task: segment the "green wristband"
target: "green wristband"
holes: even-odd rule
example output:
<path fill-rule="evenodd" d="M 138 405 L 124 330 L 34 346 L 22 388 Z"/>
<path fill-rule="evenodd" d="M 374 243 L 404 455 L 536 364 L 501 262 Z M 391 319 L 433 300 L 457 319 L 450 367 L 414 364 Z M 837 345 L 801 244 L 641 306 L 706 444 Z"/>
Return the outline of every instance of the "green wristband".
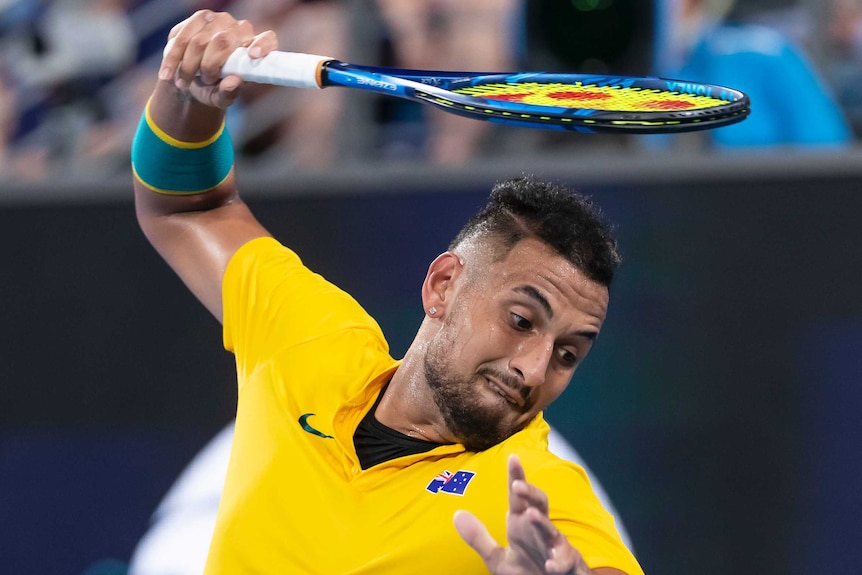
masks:
<path fill-rule="evenodd" d="M 156 193 L 186 195 L 206 192 L 216 187 L 226 179 L 234 165 L 234 152 L 230 135 L 223 123 L 217 133 L 203 142 L 183 142 L 168 135 L 154 123 L 151 117 L 148 102 L 133 141 L 131 153 L 132 167 L 135 177 L 145 186 Z"/>

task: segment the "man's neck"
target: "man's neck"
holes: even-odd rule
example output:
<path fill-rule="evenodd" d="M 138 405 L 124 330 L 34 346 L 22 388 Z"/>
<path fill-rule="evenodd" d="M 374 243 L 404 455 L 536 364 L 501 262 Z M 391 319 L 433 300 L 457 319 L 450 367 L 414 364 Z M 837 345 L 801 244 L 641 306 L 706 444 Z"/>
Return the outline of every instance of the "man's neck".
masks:
<path fill-rule="evenodd" d="M 445 444 L 449 444 L 458 442 L 445 425 L 441 414 L 426 383 L 422 361 L 409 351 L 392 378 L 375 412 L 375 418 L 381 423 L 410 437 Z"/>

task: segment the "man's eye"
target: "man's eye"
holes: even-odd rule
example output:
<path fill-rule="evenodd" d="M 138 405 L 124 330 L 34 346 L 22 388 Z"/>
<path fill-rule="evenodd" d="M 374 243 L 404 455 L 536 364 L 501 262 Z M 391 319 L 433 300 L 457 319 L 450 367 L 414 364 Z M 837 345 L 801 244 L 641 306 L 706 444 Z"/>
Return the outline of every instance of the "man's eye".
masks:
<path fill-rule="evenodd" d="M 522 316 L 515 313 L 510 313 L 514 324 L 518 329 L 523 330 L 531 330 L 532 326 L 531 322 Z"/>
<path fill-rule="evenodd" d="M 561 348 L 558 353 L 560 360 L 561 364 L 567 367 L 572 367 L 577 364 L 578 358 L 576 354 L 569 350 Z"/>

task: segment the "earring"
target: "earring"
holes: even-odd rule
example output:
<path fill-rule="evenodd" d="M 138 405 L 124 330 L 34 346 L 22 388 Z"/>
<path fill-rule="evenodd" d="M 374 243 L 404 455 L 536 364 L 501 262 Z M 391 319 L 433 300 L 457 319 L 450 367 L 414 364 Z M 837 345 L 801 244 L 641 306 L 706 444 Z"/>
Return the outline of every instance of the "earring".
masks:
<path fill-rule="evenodd" d="M 429 315 L 434 316 L 437 312 L 437 311 L 436 307 L 431 306 L 433 307 L 429 308 L 428 313 Z"/>

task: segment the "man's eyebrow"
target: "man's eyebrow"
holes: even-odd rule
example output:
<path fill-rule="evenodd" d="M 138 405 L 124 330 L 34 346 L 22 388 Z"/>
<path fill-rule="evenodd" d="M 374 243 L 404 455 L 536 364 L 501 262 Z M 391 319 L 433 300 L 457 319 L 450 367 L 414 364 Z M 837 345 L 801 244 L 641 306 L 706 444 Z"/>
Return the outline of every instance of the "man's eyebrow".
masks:
<path fill-rule="evenodd" d="M 526 295 L 540 304 L 547 314 L 549 318 L 554 318 L 554 312 L 546 297 L 538 290 L 534 287 L 529 285 L 522 285 L 524 286 L 519 286 L 513 289 L 513 291 Z"/>
<path fill-rule="evenodd" d="M 575 334 L 584 337 L 591 341 L 594 341 L 597 337 L 599 332 L 583 330 L 579 331 Z"/>
<path fill-rule="evenodd" d="M 539 290 L 532 286 L 528 285 L 523 285 L 513 289 L 514 292 L 521 293 L 529 297 L 539 303 L 546 312 L 549 318 L 553 318 L 554 314 L 553 310 L 547 299 Z M 591 330 L 583 330 L 576 332 L 576 335 L 587 338 L 588 340 L 593 341 L 597 338 L 599 332 Z"/>

